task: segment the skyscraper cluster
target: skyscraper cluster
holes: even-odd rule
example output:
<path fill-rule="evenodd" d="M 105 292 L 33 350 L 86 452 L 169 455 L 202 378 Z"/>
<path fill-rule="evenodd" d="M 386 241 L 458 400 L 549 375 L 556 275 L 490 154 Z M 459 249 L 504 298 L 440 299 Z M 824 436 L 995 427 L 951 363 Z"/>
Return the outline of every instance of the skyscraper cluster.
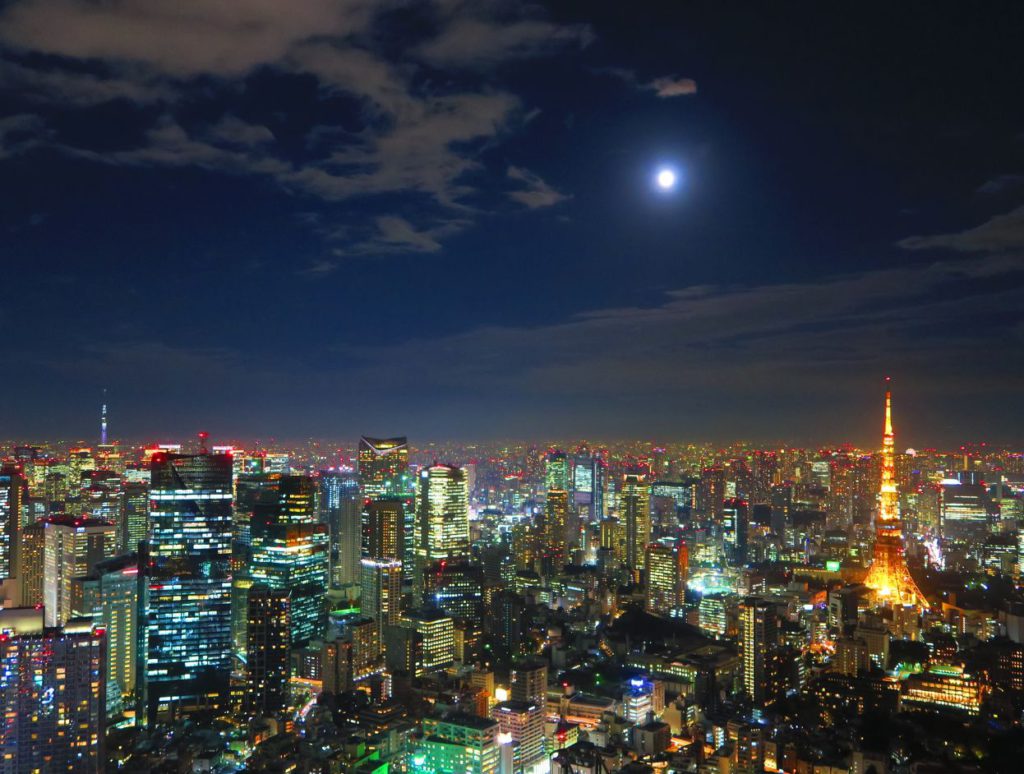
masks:
<path fill-rule="evenodd" d="M 1024 530 L 1024 454 L 986 447 L 898 452 L 888 389 L 879 450 L 620 443 L 607 445 L 432 444 L 416 449 L 404 438 L 361 438 L 355 448 L 314 443 L 264 448 L 187 444 L 15 445 L 0 470 L 1 567 L 0 652 L 6 718 L 0 743 L 1 771 L 159 768 L 184 759 L 210 769 L 457 772 L 792 770 L 895 770 L 899 762 L 871 741 L 876 717 L 927 740 L 936 718 L 1013 735 L 1024 710 Z"/>

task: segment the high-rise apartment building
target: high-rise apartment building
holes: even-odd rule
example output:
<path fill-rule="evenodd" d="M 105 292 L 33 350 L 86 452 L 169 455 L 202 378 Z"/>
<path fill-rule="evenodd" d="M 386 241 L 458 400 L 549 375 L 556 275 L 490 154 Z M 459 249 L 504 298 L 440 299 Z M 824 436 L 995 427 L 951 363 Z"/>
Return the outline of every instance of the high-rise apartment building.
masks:
<path fill-rule="evenodd" d="M 11 608 L 0 611 L 0 702 L 5 714 L 0 725 L 0 772 L 14 774 L 22 772 L 77 772 L 97 774 L 105 769 L 106 666 L 104 633 L 87 620 L 73 619 L 64 627 L 44 628 L 42 610 Z"/>
<path fill-rule="evenodd" d="M 494 711 L 494 716 L 498 723 L 500 735 L 509 740 L 514 746 L 513 759 L 515 771 L 530 771 L 546 758 L 546 742 L 544 732 L 545 715 L 540 706 L 531 702 L 511 700 L 496 704 Z"/>
<path fill-rule="evenodd" d="M 248 624 L 247 628 L 246 667 L 247 677 L 245 706 L 250 716 L 277 717 L 284 713 L 289 704 L 290 654 L 289 640 L 292 629 L 290 618 L 291 603 L 290 592 L 287 588 L 274 589 L 262 584 L 256 584 L 249 589 L 247 600 Z"/>
<path fill-rule="evenodd" d="M 541 708 L 542 715 L 546 710 L 548 687 L 548 666 L 546 662 L 535 659 L 525 659 L 514 664 L 510 674 L 510 695 L 512 700 L 534 704 Z"/>
<path fill-rule="evenodd" d="M 740 605 L 740 643 L 743 689 L 756 706 L 762 707 L 771 701 L 770 690 L 769 667 L 778 643 L 776 613 L 774 605 L 761 598 L 748 596 Z"/>
<path fill-rule="evenodd" d="M 221 708 L 226 703 L 232 659 L 230 562 L 232 523 L 232 456 L 225 454 L 180 455 L 160 452 L 151 456 L 151 535 L 140 565 L 145 574 L 143 590 L 144 630 L 140 653 L 144 655 L 145 670 L 139 676 L 142 687 L 143 722 L 151 724 L 162 718 L 173 718 L 190 711 Z"/>

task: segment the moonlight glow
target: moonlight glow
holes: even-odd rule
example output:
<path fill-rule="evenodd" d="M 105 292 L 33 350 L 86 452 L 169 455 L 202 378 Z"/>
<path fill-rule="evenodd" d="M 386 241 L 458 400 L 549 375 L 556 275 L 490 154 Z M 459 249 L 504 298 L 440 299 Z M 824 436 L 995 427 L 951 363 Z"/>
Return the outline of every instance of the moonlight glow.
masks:
<path fill-rule="evenodd" d="M 677 183 L 677 175 L 674 170 L 667 168 L 661 168 L 656 175 L 656 183 L 659 189 L 666 191 L 674 189 Z"/>

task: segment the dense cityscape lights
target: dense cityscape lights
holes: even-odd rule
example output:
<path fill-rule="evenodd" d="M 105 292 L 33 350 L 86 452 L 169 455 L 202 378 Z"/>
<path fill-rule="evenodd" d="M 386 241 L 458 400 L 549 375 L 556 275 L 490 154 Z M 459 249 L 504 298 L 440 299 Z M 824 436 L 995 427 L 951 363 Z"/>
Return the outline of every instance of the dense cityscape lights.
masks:
<path fill-rule="evenodd" d="M 926 747 L 935 721 L 955 740 L 982 732 L 993 739 L 1018 738 L 1024 713 L 1024 603 L 1018 526 L 1024 514 L 1024 453 L 990 447 L 896 452 L 893 398 L 886 385 L 881 449 L 574 443 L 560 447 L 518 444 L 449 445 L 446 462 L 402 439 L 361 439 L 357 449 L 340 444 L 206 448 L 207 440 L 136 446 L 109 441 L 102 461 L 92 447 L 59 443 L 11 445 L 0 501 L 20 504 L 4 516 L 17 559 L 3 584 L 4 671 L 11 686 L 34 682 L 29 700 L 10 692 L 3 748 L 8 771 L 22 771 L 40 759 L 74 770 L 100 771 L 108 760 L 134 771 L 183 754 L 208 755 L 215 770 L 275 771 L 293 766 L 344 771 L 575 772 L 599 764 L 609 771 L 799 770 L 801 766 L 900 768 L 887 735 L 869 731 L 881 715 L 925 746 L 912 755 L 940 759 Z M 72 702 L 85 713 L 72 733 L 34 713 L 30 736 L 12 719 L 26 703 Z M 68 683 L 61 654 L 46 643 L 96 649 L 96 668 Z M 143 539 L 128 541 L 139 530 L 138 488 L 148 502 Z M 111 496 L 90 494 L 101 478 Z M 81 481 L 67 480 L 73 458 Z"/>
<path fill-rule="evenodd" d="M 0 387 L 0 774 L 1014 774 L 1024 767 L 1024 2 L 774 3 L 455 0 L 0 0 L 0 313 L 6 365 Z"/>

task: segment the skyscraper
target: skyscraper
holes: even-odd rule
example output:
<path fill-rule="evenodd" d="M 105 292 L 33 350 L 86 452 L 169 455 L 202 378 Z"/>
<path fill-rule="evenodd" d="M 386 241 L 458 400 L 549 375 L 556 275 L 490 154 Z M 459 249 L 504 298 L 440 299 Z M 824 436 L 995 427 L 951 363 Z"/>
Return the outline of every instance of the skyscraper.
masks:
<path fill-rule="evenodd" d="M 910 574 L 905 561 L 900 516 L 899 497 L 895 481 L 894 436 L 891 413 L 891 392 L 888 388 L 888 377 L 886 383 L 881 479 L 873 561 L 864 582 L 874 593 L 876 603 L 890 605 L 914 605 L 927 608 L 927 601 Z"/>
<path fill-rule="evenodd" d="M 642 474 L 631 473 L 624 476 L 620 498 L 621 519 L 625 522 L 626 536 L 626 564 L 632 570 L 643 569 L 645 560 L 645 549 L 650 540 L 651 534 L 650 505 L 650 486 Z"/>
<path fill-rule="evenodd" d="M 559 490 L 569 492 L 572 487 L 570 460 L 564 451 L 557 450 L 551 450 L 546 457 L 545 484 L 547 490 Z"/>
<path fill-rule="evenodd" d="M 396 497 L 386 497 L 366 502 L 363 516 L 363 556 L 376 559 L 388 559 L 402 561 L 405 555 L 405 514 L 404 499 Z"/>
<path fill-rule="evenodd" d="M 231 665 L 231 579 L 229 571 L 232 521 L 232 456 L 225 454 L 180 455 L 161 452 L 153 455 L 151 463 L 151 535 L 140 566 L 145 571 L 143 637 L 139 658 L 144 658 L 145 670 L 141 673 L 143 718 L 147 724 L 193 711 L 225 706 Z"/>
<path fill-rule="evenodd" d="M 646 563 L 647 585 L 645 603 L 645 609 L 650 613 L 662 616 L 673 616 L 682 609 L 685 601 L 685 588 L 687 575 L 688 555 L 686 544 L 680 540 L 665 539 L 661 541 L 649 544 L 646 550 Z"/>
<path fill-rule="evenodd" d="M 769 666 L 777 646 L 777 625 L 775 607 L 764 599 L 756 597 L 747 597 L 740 605 L 740 643 L 743 689 L 757 707 L 762 707 L 770 701 Z"/>
<path fill-rule="evenodd" d="M 569 496 L 566 490 L 556 489 L 547 491 L 547 497 L 544 516 L 544 532 L 545 554 L 548 560 L 546 571 L 558 570 L 568 559 L 568 548 Z"/>
<path fill-rule="evenodd" d="M 129 695 L 135 691 L 137 675 L 138 616 L 139 612 L 138 597 L 138 555 L 127 554 L 99 562 L 87 577 L 75 579 L 75 583 L 82 586 L 82 614 L 91 616 L 95 625 L 102 627 L 106 635 L 106 658 L 108 690 L 117 690 L 122 695 Z"/>
<path fill-rule="evenodd" d="M 401 596 L 402 562 L 392 559 L 362 558 L 361 563 L 361 599 L 360 606 L 363 614 L 374 619 L 380 627 L 397 624 L 399 620 Z"/>
<path fill-rule="evenodd" d="M 21 511 L 27 497 L 27 482 L 20 468 L 14 465 L 6 464 L 0 469 L 0 583 L 7 578 L 17 577 L 18 546 Z"/>
<path fill-rule="evenodd" d="M 315 483 L 308 476 L 290 476 L 281 477 L 278 489 L 263 492 L 253 511 L 251 527 L 252 542 L 251 579 L 272 589 L 284 589 L 290 591 L 291 646 L 299 646 L 321 636 L 325 618 L 328 559 L 328 528 L 318 522 L 315 513 Z"/>
<path fill-rule="evenodd" d="M 281 715 L 288 706 L 288 688 L 290 677 L 290 656 L 289 639 L 291 630 L 290 615 L 290 592 L 287 588 L 273 589 L 263 584 L 256 584 L 249 589 L 247 611 L 248 616 L 246 658 L 247 681 L 246 690 L 246 710 L 252 716 L 276 717 Z"/>
<path fill-rule="evenodd" d="M 722 537 L 727 561 L 734 566 L 743 566 L 747 563 L 748 517 L 748 502 L 738 498 L 731 498 L 724 501 L 722 515 Z"/>
<path fill-rule="evenodd" d="M 375 498 L 390 494 L 405 494 L 409 489 L 408 472 L 408 458 L 409 452 L 407 439 L 403 437 L 384 439 L 362 436 L 358 448 L 358 468 L 360 492 L 364 500 Z"/>
<path fill-rule="evenodd" d="M 43 575 L 43 601 L 45 609 L 45 618 L 47 626 L 59 626 L 74 616 L 83 615 L 82 598 L 75 593 L 79 588 L 73 583 L 74 579 L 88 575 L 98 563 L 116 555 L 116 530 L 113 523 L 91 519 L 66 517 L 55 517 L 47 520 L 45 525 Z"/>
<path fill-rule="evenodd" d="M 94 774 L 105 770 L 104 744 L 105 740 L 106 692 L 105 636 L 101 629 L 94 629 L 91 621 L 75 619 L 62 628 L 44 628 L 42 611 L 11 608 L 0 611 L 0 702 L 5 713 L 0 727 L 0 771 L 5 773 L 66 771 Z"/>
<path fill-rule="evenodd" d="M 435 464 L 420 472 L 417 514 L 417 570 L 416 577 L 418 593 L 422 594 L 422 570 L 435 560 L 459 558 L 467 554 L 469 549 L 468 490 L 464 471 L 451 465 Z"/>
<path fill-rule="evenodd" d="M 19 572 L 21 580 L 21 605 L 26 606 L 43 606 L 43 590 L 45 555 L 45 534 L 46 526 L 44 521 L 39 521 L 22 528 L 19 543 Z"/>

